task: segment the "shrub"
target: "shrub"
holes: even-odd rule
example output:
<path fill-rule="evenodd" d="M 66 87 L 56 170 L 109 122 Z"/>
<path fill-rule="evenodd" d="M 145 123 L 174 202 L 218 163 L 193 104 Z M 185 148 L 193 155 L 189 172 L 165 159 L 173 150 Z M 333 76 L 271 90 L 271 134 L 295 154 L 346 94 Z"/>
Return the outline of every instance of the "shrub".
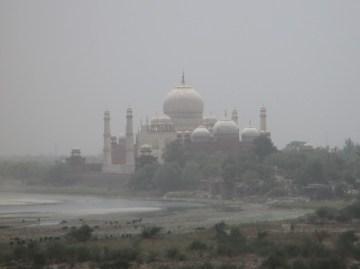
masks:
<path fill-rule="evenodd" d="M 272 254 L 263 262 L 263 263 L 260 268 L 265 269 L 285 269 L 289 268 L 288 262 L 286 257 L 280 252 L 276 252 Z"/>
<path fill-rule="evenodd" d="M 238 254 L 242 252 L 246 249 L 246 237 L 243 236 L 238 228 L 232 228 L 229 235 L 225 232 L 220 233 L 217 239 L 218 248 L 217 249 L 218 254 L 223 255 L 229 256 L 233 256 Z"/>
<path fill-rule="evenodd" d="M 118 250 L 114 251 L 110 251 L 106 254 L 106 258 L 105 261 L 100 264 L 100 268 L 103 269 L 128 269 L 130 266 L 131 262 L 134 262 L 140 255 L 140 254 L 139 250 L 132 248 L 125 248 Z"/>
<path fill-rule="evenodd" d="M 168 259 L 177 260 L 185 260 L 185 255 L 182 253 L 181 253 L 179 249 L 175 247 L 170 247 L 172 248 L 167 249 L 165 255 Z"/>
<path fill-rule="evenodd" d="M 355 244 L 357 243 L 358 239 L 354 231 L 348 231 L 341 234 L 340 235 L 337 240 L 336 245 L 337 250 L 340 254 L 345 256 L 356 255 L 356 248 Z"/>
<path fill-rule="evenodd" d="M 85 224 L 86 225 L 83 225 L 79 228 L 72 229 L 67 235 L 68 238 L 78 241 L 82 242 L 90 240 L 92 233 L 93 230 L 89 226 Z"/>
<path fill-rule="evenodd" d="M 326 219 L 331 220 L 336 218 L 337 214 L 337 210 L 333 208 L 327 207 L 322 207 L 318 209 L 317 208 L 316 214 L 319 218 L 324 219 Z"/>
<path fill-rule="evenodd" d="M 150 227 L 145 227 L 142 231 L 141 236 L 144 238 L 152 238 L 158 235 L 162 229 L 162 228 L 157 226 L 154 226 Z"/>
<path fill-rule="evenodd" d="M 154 251 L 150 251 L 147 255 L 146 258 L 146 262 L 149 263 L 156 261 L 159 257 L 159 253 L 153 250 Z"/>
<path fill-rule="evenodd" d="M 299 259 L 297 260 L 296 260 L 293 262 L 292 269 L 309 269 L 305 262 L 306 261 L 304 261 L 300 259 Z"/>
<path fill-rule="evenodd" d="M 340 259 L 340 258 L 335 256 L 335 257 L 318 258 L 314 258 L 310 260 L 308 269 L 309 268 L 314 269 L 345 269 L 347 268 L 345 264 L 344 260 Z"/>
<path fill-rule="evenodd" d="M 195 251 L 202 251 L 207 249 L 208 247 L 204 242 L 197 240 L 194 241 L 189 245 L 189 249 Z"/>
<path fill-rule="evenodd" d="M 58 261 L 62 261 L 65 260 L 66 256 L 66 246 L 64 243 L 56 242 L 55 243 L 51 243 L 47 245 L 46 251 L 46 255 L 49 259 Z"/>

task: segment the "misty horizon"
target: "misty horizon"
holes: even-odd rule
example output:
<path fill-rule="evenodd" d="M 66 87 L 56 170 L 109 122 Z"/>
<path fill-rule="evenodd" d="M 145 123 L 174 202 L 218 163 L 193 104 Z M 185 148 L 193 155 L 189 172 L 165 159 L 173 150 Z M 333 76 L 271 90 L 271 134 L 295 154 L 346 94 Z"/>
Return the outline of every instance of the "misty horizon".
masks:
<path fill-rule="evenodd" d="M 162 114 L 162 106 L 166 94 L 181 82 L 181 71 L 185 70 L 186 80 L 202 95 L 205 105 L 204 116 L 213 115 L 222 118 L 225 110 L 229 113 L 235 108 L 239 111 L 240 130 L 248 126 L 249 120 L 257 128 L 260 105 L 265 105 L 268 113 L 268 125 L 275 145 L 281 148 L 293 140 L 305 141 L 316 146 L 341 146 L 348 137 L 360 143 L 360 126 L 357 119 L 360 79 L 358 72 L 360 68 L 360 34 L 358 30 L 360 5 L 359 1 L 296 1 L 292 2 L 276 1 L 267 2 L 237 1 L 220 2 L 216 1 L 151 1 L 108 1 L 104 2 L 96 1 L 14 1 L 0 0 L 0 121 L 3 127 L 0 136 L 1 155 L 68 154 L 73 147 L 80 148 L 84 155 L 101 154 L 103 145 L 103 112 L 108 109 L 111 113 L 112 134 L 118 136 L 124 133 L 126 108 L 130 106 L 134 111 L 135 131 L 141 120 Z"/>

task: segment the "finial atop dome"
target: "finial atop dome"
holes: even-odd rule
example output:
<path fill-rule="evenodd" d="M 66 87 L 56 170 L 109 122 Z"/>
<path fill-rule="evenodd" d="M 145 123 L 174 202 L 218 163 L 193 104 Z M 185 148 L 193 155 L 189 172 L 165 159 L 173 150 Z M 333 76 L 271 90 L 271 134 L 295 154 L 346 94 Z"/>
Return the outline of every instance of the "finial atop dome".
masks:
<path fill-rule="evenodd" d="M 183 69 L 182 74 L 182 79 L 181 84 L 184 85 L 185 85 L 185 74 Z"/>

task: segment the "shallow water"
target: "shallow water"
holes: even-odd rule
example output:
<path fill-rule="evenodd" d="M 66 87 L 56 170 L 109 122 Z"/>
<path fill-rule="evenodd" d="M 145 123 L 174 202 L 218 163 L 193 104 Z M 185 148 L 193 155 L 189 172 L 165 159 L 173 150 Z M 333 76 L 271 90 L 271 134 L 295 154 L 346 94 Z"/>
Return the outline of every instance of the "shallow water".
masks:
<path fill-rule="evenodd" d="M 121 215 L 127 218 L 126 215 L 131 214 L 146 216 L 147 221 L 158 225 L 178 227 L 177 226 L 189 227 L 203 225 L 212 225 L 217 222 L 224 221 L 228 223 L 253 223 L 265 221 L 272 221 L 296 218 L 310 212 L 309 210 L 301 209 L 295 209 L 273 208 L 265 204 L 251 203 L 239 203 L 235 209 L 228 210 L 223 206 L 221 201 L 211 201 L 207 204 L 192 202 L 177 201 L 153 200 L 141 200 L 82 195 L 73 195 L 22 193 L 0 193 L 0 224 L 9 223 L 25 223 L 25 226 L 47 226 L 61 224 L 62 220 L 77 220 L 81 219 L 94 220 L 110 220 L 117 216 Z"/>
<path fill-rule="evenodd" d="M 155 201 L 149 201 L 133 200 L 118 198 L 111 198 L 91 196 L 47 194 L 19 193 L 0 193 L 0 217 L 21 216 L 29 215 L 38 216 L 48 215 L 69 216 L 77 216 L 96 215 L 114 213 L 150 212 L 161 210 L 167 206 L 164 203 Z"/>

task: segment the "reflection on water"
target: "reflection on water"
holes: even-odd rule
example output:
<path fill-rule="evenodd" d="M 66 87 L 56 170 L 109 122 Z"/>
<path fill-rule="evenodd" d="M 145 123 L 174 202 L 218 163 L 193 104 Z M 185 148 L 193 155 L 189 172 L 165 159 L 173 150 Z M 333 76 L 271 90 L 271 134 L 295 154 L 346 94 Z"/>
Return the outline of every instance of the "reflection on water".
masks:
<path fill-rule="evenodd" d="M 243 202 L 226 204 L 224 201 L 215 201 L 211 200 L 207 203 L 187 202 L 163 200 L 160 201 L 136 200 L 117 198 L 109 198 L 96 196 L 35 194 L 23 193 L 0 193 L 0 223 L 16 223 L 27 226 L 47 226 L 60 224 L 64 221 L 73 220 L 79 221 L 86 220 L 112 220 L 118 214 L 122 214 L 126 218 L 126 213 L 144 213 L 162 211 L 160 214 L 146 214 L 147 221 L 163 226 L 179 226 L 186 227 L 202 225 L 208 226 L 223 221 L 230 223 L 253 223 L 265 221 L 274 221 L 286 219 L 290 219 L 302 216 L 312 211 L 308 209 L 292 209 L 271 207 L 262 203 L 251 203 Z"/>
<path fill-rule="evenodd" d="M 40 194 L 18 193 L 0 193 L 0 218 L 3 217 L 27 215 L 53 215 L 76 216 L 93 215 L 113 213 L 118 213 L 145 212 L 158 211 L 165 207 L 163 203 L 155 201 L 147 201 L 131 200 L 116 198 L 107 198 L 91 196 L 67 195 L 52 195 Z"/>

